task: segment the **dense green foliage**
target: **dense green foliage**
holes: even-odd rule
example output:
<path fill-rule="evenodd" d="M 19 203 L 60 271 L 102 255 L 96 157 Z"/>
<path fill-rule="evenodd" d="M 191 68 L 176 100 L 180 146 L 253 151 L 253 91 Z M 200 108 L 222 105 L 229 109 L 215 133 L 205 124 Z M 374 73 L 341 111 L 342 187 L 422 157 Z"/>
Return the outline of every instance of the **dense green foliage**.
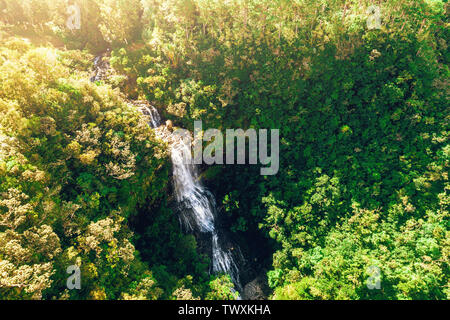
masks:
<path fill-rule="evenodd" d="M 0 0 L 3 16 L 0 33 L 4 40 L 0 54 L 0 269 L 11 279 L 0 283 L 0 298 L 61 297 L 66 281 L 65 267 L 78 261 L 89 284 L 75 298 L 233 298 L 229 279 L 208 277 L 208 262 L 197 253 L 195 239 L 180 232 L 177 219 L 167 205 L 169 165 L 165 143 L 158 141 L 124 98 L 145 97 L 178 126 L 193 129 L 193 120 L 202 119 L 204 128 L 280 128 L 280 172 L 274 176 L 260 176 L 258 166 L 212 166 L 203 173 L 229 219 L 229 228 L 248 245 L 247 250 L 267 250 L 268 283 L 275 299 L 449 299 L 449 256 L 448 109 L 448 5 L 442 0 L 396 0 L 381 2 L 381 29 L 367 29 L 369 1 L 251 0 L 217 1 L 205 0 L 78 0 L 82 10 L 81 30 L 67 30 L 65 1 Z M 110 84 L 88 84 L 89 53 L 113 48 L 111 62 L 117 74 L 127 75 Z M 380 289 L 369 289 L 367 279 L 373 278 L 374 268 L 379 271 Z M 46 41 L 45 49 L 10 36 L 26 36 L 41 44 Z M 141 221 L 133 237 L 126 222 Z M 30 269 L 28 278 L 19 279 L 18 268 Z M 32 239 L 46 240 L 42 253 Z M 252 240 L 255 235 L 266 240 L 255 247 Z M 22 281 L 26 287 L 13 286 Z"/>
<path fill-rule="evenodd" d="M 36 48 L 24 40 L 12 39 L 4 43 L 0 53 L 0 111 L 1 115 L 0 148 L 0 243 L 1 297 L 6 299 L 29 298 L 88 298 L 101 299 L 170 297 L 173 288 L 177 287 L 179 278 L 189 274 L 201 275 L 207 282 L 205 266 L 196 272 L 185 268 L 199 264 L 193 241 L 179 232 L 178 223 L 171 212 L 155 210 L 151 218 L 155 220 L 143 236 L 147 242 L 158 236 L 159 242 L 152 243 L 141 253 L 151 255 L 147 262 L 154 266 L 156 275 L 169 277 L 172 282 L 161 285 L 167 292 L 157 287 L 151 271 L 141 260 L 131 241 L 133 237 L 126 222 L 137 215 L 139 209 L 157 207 L 154 203 L 165 201 L 168 181 L 169 164 L 166 147 L 162 141 L 158 141 L 140 113 L 123 99 L 119 91 L 108 86 L 91 84 L 88 79 L 89 75 L 84 68 L 93 57 L 77 51 L 61 51 L 50 48 Z M 80 265 L 83 284 L 81 291 L 66 289 L 66 268 L 71 265 Z M 163 224 L 166 234 L 152 234 L 154 228 L 160 229 Z M 170 274 L 165 270 L 164 263 L 169 265 Z M 209 295 L 214 295 L 215 290 L 207 290 Z M 79 70 L 74 70 L 73 65 L 81 66 Z M 168 251 L 171 246 L 176 252 Z"/>

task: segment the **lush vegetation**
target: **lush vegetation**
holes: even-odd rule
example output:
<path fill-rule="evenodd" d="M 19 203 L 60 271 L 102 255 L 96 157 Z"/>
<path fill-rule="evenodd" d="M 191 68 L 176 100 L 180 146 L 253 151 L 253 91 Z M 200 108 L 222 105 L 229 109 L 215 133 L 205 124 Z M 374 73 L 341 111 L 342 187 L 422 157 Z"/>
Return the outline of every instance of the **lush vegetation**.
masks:
<path fill-rule="evenodd" d="M 199 254 L 194 236 L 182 234 L 176 217 L 168 205 L 170 186 L 170 163 L 165 142 L 157 139 L 127 99 L 144 97 L 177 125 L 192 129 L 194 120 L 202 119 L 204 128 L 280 128 L 280 172 L 274 176 L 260 176 L 258 166 L 213 166 L 205 169 L 204 178 L 215 194 L 231 230 L 239 239 L 244 251 L 265 251 L 258 267 L 266 270 L 273 299 L 450 299 L 449 276 L 450 235 L 449 231 L 448 132 L 448 4 L 440 0 L 393 0 L 376 2 L 381 9 L 381 28 L 367 29 L 371 1 L 255 0 L 75 0 L 81 9 L 81 30 L 67 29 L 67 2 L 62 0 L 0 0 L 0 195 L 0 298 L 166 299 L 233 298 L 229 277 L 208 275 L 208 258 Z M 88 82 L 93 55 L 111 48 L 111 63 L 117 75 L 107 82 Z M 80 290 L 66 290 L 67 265 L 81 265 L 83 286 Z M 375 269 L 381 288 L 369 288 L 366 281 L 374 277 Z"/>

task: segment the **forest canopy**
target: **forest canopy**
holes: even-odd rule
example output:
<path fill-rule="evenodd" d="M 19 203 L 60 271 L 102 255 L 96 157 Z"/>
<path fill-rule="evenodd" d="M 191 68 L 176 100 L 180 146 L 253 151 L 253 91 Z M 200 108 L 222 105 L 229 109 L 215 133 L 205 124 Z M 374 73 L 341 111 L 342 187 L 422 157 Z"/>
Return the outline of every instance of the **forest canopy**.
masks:
<path fill-rule="evenodd" d="M 228 274 L 211 274 L 209 257 L 203 253 L 197 237 L 182 230 L 173 203 L 170 151 L 168 143 L 156 135 L 130 100 L 144 100 L 157 108 L 163 118 L 192 131 L 194 120 L 202 120 L 204 128 L 280 129 L 279 174 L 261 177 L 259 167 L 248 165 L 225 165 L 201 166 L 203 180 L 215 196 L 223 222 L 264 282 L 268 299 L 450 299 L 449 264 L 450 253 L 448 164 L 450 156 L 448 86 L 448 1 L 439 0 L 229 0 L 0 0 L 0 299 L 236 299 L 236 288 Z M 91 82 L 94 57 L 107 54 L 112 72 L 107 79 Z M 82 283 L 80 291 L 66 288 L 68 265 L 80 266 Z M 72 7 L 79 8 L 79 26 L 74 19 Z"/>

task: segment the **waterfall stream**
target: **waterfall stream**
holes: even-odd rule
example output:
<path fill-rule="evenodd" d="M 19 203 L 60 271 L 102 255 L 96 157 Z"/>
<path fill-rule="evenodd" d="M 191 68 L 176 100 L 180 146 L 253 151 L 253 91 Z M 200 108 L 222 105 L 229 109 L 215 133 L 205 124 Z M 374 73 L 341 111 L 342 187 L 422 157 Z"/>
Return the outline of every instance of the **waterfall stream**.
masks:
<path fill-rule="evenodd" d="M 148 116 L 149 120 L 149 125 L 153 128 L 159 127 L 161 124 L 161 118 L 158 112 L 155 107 L 147 105 L 145 102 L 136 101 L 132 104 L 136 105 L 143 115 Z"/>
<path fill-rule="evenodd" d="M 220 241 L 220 233 L 216 225 L 216 205 L 214 197 L 200 182 L 198 175 L 198 170 L 191 160 L 191 146 L 189 142 L 178 136 L 175 139 L 172 134 L 170 138 L 171 154 L 171 158 L 173 165 L 173 181 L 178 210 L 179 212 L 180 223 L 187 232 L 195 232 L 209 236 L 211 243 L 211 269 L 212 273 L 222 273 L 229 274 L 233 282 L 238 290 L 243 290 L 239 278 L 239 270 L 232 249 L 224 249 Z M 148 125 L 155 129 L 161 127 L 161 118 L 156 108 L 152 106 L 145 101 L 134 100 L 128 102 L 138 109 L 147 119 Z M 104 54 L 95 58 L 94 63 L 94 73 L 90 80 L 93 82 L 102 80 L 106 78 L 110 67 L 108 59 L 104 59 Z M 239 248 L 236 252 L 240 254 Z"/>
<path fill-rule="evenodd" d="M 171 149 L 171 157 L 173 165 L 173 176 L 176 199 L 180 207 L 181 223 L 187 231 L 191 231 L 197 230 L 201 232 L 211 233 L 215 231 L 214 222 L 214 216 L 213 212 L 215 205 L 212 195 L 199 184 L 198 179 L 198 174 L 195 166 L 189 163 L 191 149 L 188 143 L 181 139 L 173 143 Z"/>
<path fill-rule="evenodd" d="M 171 143 L 171 158 L 173 166 L 173 180 L 175 193 L 179 214 L 181 224 L 187 232 L 198 232 L 210 235 L 211 239 L 212 255 L 212 273 L 228 273 L 238 289 L 242 288 L 239 277 L 239 271 L 232 252 L 228 250 L 223 249 L 219 240 L 219 233 L 216 227 L 216 205 L 214 197 L 200 182 L 197 167 L 191 162 L 191 147 L 190 142 L 179 137 Z M 161 119 L 157 110 L 152 106 L 141 106 L 140 109 L 143 114 L 149 118 L 148 122 L 151 127 L 155 128 L 161 125 Z"/>

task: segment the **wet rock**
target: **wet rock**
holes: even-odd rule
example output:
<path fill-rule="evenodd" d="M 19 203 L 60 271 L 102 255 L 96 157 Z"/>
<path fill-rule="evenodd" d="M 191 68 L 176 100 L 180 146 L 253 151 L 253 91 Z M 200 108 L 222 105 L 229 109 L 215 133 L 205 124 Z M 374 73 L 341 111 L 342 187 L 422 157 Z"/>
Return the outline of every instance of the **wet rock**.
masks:
<path fill-rule="evenodd" d="M 266 277 L 261 275 L 252 281 L 248 283 L 244 286 L 244 289 L 242 295 L 243 299 L 248 300 L 266 300 L 268 296 L 269 289 L 267 285 L 267 281 Z"/>
<path fill-rule="evenodd" d="M 167 120 L 166 122 L 166 126 L 169 131 L 172 131 L 173 129 L 173 124 L 171 120 Z"/>

